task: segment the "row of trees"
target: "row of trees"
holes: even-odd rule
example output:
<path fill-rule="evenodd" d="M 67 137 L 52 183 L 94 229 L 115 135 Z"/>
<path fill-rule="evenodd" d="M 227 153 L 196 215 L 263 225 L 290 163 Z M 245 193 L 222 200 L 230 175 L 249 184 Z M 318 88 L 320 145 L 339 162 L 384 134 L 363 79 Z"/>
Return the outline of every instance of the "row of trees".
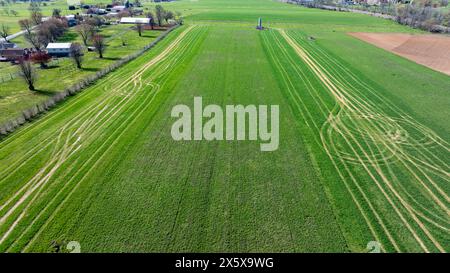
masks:
<path fill-rule="evenodd" d="M 180 12 L 173 12 L 169 10 L 163 9 L 165 8 L 161 5 L 156 5 L 154 11 L 149 11 L 145 12 L 145 16 L 150 19 L 150 24 L 153 28 L 156 24 L 157 25 L 161 27 L 164 23 L 168 24 L 170 20 L 174 20 L 178 24 L 182 25 L 182 17 Z M 132 9 L 131 8 L 121 11 L 117 16 L 119 19 L 123 17 L 133 17 L 134 14 Z"/>
<path fill-rule="evenodd" d="M 168 24 L 169 20 L 175 20 L 177 24 L 181 25 L 183 24 L 183 20 L 180 12 L 174 12 L 167 10 L 164 9 L 163 6 L 159 5 L 156 5 L 155 8 L 155 16 L 151 17 L 156 19 L 159 26 L 163 26 L 162 25 L 164 21 Z"/>
<path fill-rule="evenodd" d="M 12 10 L 10 6 L 12 3 L 16 3 L 16 0 L 0 0 L 0 7 L 2 7 L 2 10 L 1 8 L 0 13 L 2 13 L 6 15 L 6 16 L 10 16 L 10 15 L 14 16 L 18 16 L 19 12 L 13 9 Z"/>
<path fill-rule="evenodd" d="M 444 12 L 443 9 L 438 8 L 434 8 L 432 2 L 429 0 L 419 0 L 407 5 L 400 5 L 396 6 L 395 13 L 396 18 L 397 22 L 416 28 L 420 28 L 428 31 L 435 32 L 440 32 L 444 31 L 441 26 L 450 27 L 450 11 Z M 448 2 L 445 3 L 448 5 Z"/>
<path fill-rule="evenodd" d="M 398 23 L 434 32 L 446 32 L 450 26 L 450 9 L 444 9 L 444 7 L 448 6 L 448 0 L 432 1 L 434 0 L 417 0 L 404 3 L 404 1 L 396 0 L 380 0 L 377 5 L 369 5 L 364 1 L 354 1 L 360 4 L 347 6 L 345 2 L 337 0 L 314 0 L 314 2 L 302 0 L 285 0 L 288 2 L 295 3 L 311 7 L 320 8 L 324 6 L 334 6 L 338 9 L 345 8 L 356 9 L 376 13 L 386 14 L 392 16 Z"/>

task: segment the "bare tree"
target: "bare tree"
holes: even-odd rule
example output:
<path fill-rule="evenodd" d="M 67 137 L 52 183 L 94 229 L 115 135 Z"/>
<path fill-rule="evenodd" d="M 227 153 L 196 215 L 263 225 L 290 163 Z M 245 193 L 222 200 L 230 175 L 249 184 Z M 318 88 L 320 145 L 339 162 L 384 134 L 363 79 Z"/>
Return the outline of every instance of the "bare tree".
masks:
<path fill-rule="evenodd" d="M 124 17 L 130 17 L 132 16 L 130 12 L 131 11 L 125 10 L 122 11 L 117 14 L 118 19 L 119 18 L 120 19 Z"/>
<path fill-rule="evenodd" d="M 28 33 L 25 33 L 24 36 L 25 40 L 34 48 L 37 50 L 40 50 L 42 46 L 41 42 L 37 34 L 38 33 L 32 32 Z"/>
<path fill-rule="evenodd" d="M 28 85 L 29 90 L 34 91 L 35 89 L 34 84 L 37 77 L 36 71 L 31 63 L 31 62 L 22 59 L 19 63 L 20 74 L 21 76 L 25 81 Z"/>
<path fill-rule="evenodd" d="M 156 5 L 155 8 L 156 18 L 159 26 L 162 26 L 162 24 L 164 17 L 165 12 L 164 8 L 160 5 Z"/>
<path fill-rule="evenodd" d="M 26 33 L 30 34 L 33 27 L 33 22 L 29 19 L 22 19 L 24 20 L 19 20 L 18 22 L 21 29 L 26 31 Z"/>
<path fill-rule="evenodd" d="M 106 48 L 106 43 L 103 36 L 97 34 L 93 36 L 92 41 L 93 45 L 98 53 L 99 54 L 99 58 L 103 58 L 103 54 Z"/>
<path fill-rule="evenodd" d="M 41 12 L 37 11 L 31 11 L 31 13 L 30 17 L 33 22 L 35 25 L 39 25 L 42 21 L 42 19 L 43 17 Z"/>
<path fill-rule="evenodd" d="M 91 17 L 86 19 L 85 21 L 88 25 L 89 24 L 95 28 L 100 28 L 104 23 L 104 19 L 98 16 L 94 17 Z"/>
<path fill-rule="evenodd" d="M 29 33 L 25 33 L 24 36 L 25 40 L 34 48 L 37 50 L 41 50 L 45 45 L 43 40 L 42 42 L 42 38 L 35 32 L 31 32 Z"/>
<path fill-rule="evenodd" d="M 175 20 L 178 25 L 183 25 L 183 20 L 182 13 L 177 11 L 175 14 Z"/>
<path fill-rule="evenodd" d="M 83 55 L 84 55 L 82 46 L 78 43 L 73 43 L 70 49 L 70 56 L 76 65 L 78 69 L 81 69 L 82 67 Z"/>
<path fill-rule="evenodd" d="M 149 19 L 149 23 L 151 27 L 152 31 L 154 28 L 154 19 L 155 17 L 153 13 L 149 11 L 150 12 L 148 12 L 145 14 L 148 19 Z"/>
<path fill-rule="evenodd" d="M 8 25 L 2 24 L 2 26 L 0 30 L 0 36 L 4 38 L 5 41 L 7 41 L 7 38 L 10 34 L 10 27 Z"/>
<path fill-rule="evenodd" d="M 41 4 L 36 1 L 30 1 L 30 4 L 28 10 L 29 8 L 30 12 L 40 12 L 41 10 L 40 5 Z"/>
<path fill-rule="evenodd" d="M 68 28 L 67 23 L 64 19 L 64 21 L 56 18 L 50 18 L 50 19 L 42 23 L 38 28 L 38 37 L 41 43 L 45 46 L 49 43 L 52 42 L 56 42 L 58 38 L 62 36 Z"/>
<path fill-rule="evenodd" d="M 76 31 L 80 36 L 82 40 L 84 45 L 87 46 L 87 43 L 89 39 L 93 36 L 95 31 L 93 26 L 87 23 L 82 23 L 76 27 Z"/>
<path fill-rule="evenodd" d="M 168 20 L 174 19 L 174 15 L 173 12 L 169 11 L 165 11 L 167 12 L 164 12 L 164 19 L 166 22 L 167 23 L 170 21 Z"/>
<path fill-rule="evenodd" d="M 141 23 L 137 23 L 136 25 L 136 29 L 140 37 L 141 35 L 142 37 L 143 25 L 142 23 Z"/>
<path fill-rule="evenodd" d="M 30 1 L 29 12 L 30 10 L 30 18 L 35 25 L 39 25 L 40 24 L 42 20 L 42 16 L 41 9 L 38 2 L 32 1 Z"/>
<path fill-rule="evenodd" d="M 60 9 L 54 8 L 56 9 L 53 9 L 52 13 L 52 17 L 60 18 L 61 16 L 61 9 Z"/>

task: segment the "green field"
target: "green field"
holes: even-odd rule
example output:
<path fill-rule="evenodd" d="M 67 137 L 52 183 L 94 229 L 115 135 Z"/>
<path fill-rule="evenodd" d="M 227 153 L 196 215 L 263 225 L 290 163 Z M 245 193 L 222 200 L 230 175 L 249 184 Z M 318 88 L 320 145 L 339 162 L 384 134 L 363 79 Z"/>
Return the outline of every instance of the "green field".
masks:
<path fill-rule="evenodd" d="M 5 5 L 0 7 L 0 25 L 4 24 L 9 26 L 12 33 L 20 32 L 20 28 L 18 22 L 19 20 L 29 18 L 30 11 L 29 10 L 29 2 L 25 2 L 17 1 L 15 4 L 11 1 L 9 4 L 5 3 Z M 67 7 L 67 2 L 62 0 L 57 0 L 55 1 L 43 2 L 40 6 L 41 11 L 44 16 L 51 16 L 53 9 L 60 9 L 63 15 L 69 14 Z M 16 11 L 18 15 L 13 15 L 11 12 L 12 10 Z M 7 10 L 11 11 L 8 15 Z"/>
<path fill-rule="evenodd" d="M 383 252 L 450 252 L 449 181 L 449 97 L 450 77 L 365 43 L 345 33 L 357 31 L 392 32 L 415 32 L 390 21 L 354 14 L 308 9 L 268 0 L 201 0 L 168 2 L 167 8 L 179 10 L 186 14 L 186 25 L 174 31 L 149 52 L 122 67 L 37 120 L 0 141 L 0 252 L 50 252 L 54 241 L 64 244 L 70 241 L 80 241 L 82 252 L 366 252 L 367 242 L 378 241 Z M 273 152 L 261 152 L 256 141 L 173 141 L 170 132 L 174 120 L 170 115 L 172 107 L 179 104 L 192 105 L 194 96 L 202 96 L 204 104 L 280 105 L 280 148 Z M 254 27 L 259 16 L 271 27 L 258 32 Z"/>

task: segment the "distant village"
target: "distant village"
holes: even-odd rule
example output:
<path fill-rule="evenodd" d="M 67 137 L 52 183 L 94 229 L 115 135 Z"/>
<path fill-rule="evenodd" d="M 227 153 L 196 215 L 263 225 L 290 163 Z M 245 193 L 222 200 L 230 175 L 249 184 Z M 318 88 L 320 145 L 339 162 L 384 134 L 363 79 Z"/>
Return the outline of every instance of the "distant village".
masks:
<path fill-rule="evenodd" d="M 43 62 L 47 62 L 49 58 L 69 57 L 74 50 L 79 51 L 81 49 L 74 49 L 72 43 L 62 42 L 57 42 L 57 38 L 64 33 L 66 29 L 76 27 L 78 32 L 83 39 L 86 48 L 90 51 L 99 50 L 94 46 L 87 46 L 85 38 L 89 35 L 93 38 L 94 28 L 104 25 L 117 24 L 128 24 L 135 25 L 141 36 L 140 30 L 161 28 L 163 24 L 173 24 L 180 23 L 180 16 L 168 11 L 157 12 L 158 10 L 154 13 L 149 11 L 145 12 L 139 0 L 135 0 L 132 4 L 129 0 L 122 2 L 116 1 L 111 4 L 103 5 L 89 5 L 85 4 L 75 5 L 68 5 L 68 10 L 73 12 L 73 14 L 61 15 L 62 11 L 54 8 L 52 16 L 47 17 L 43 17 L 37 4 L 30 3 L 30 19 L 21 20 L 18 22 L 22 30 L 20 33 L 12 34 L 0 40 L 0 62 L 10 62 L 17 65 L 21 60 L 34 60 L 35 63 Z M 23 48 L 11 41 L 9 41 L 23 34 L 30 47 L 28 48 Z M 156 0 L 153 2 L 167 2 L 169 1 Z"/>

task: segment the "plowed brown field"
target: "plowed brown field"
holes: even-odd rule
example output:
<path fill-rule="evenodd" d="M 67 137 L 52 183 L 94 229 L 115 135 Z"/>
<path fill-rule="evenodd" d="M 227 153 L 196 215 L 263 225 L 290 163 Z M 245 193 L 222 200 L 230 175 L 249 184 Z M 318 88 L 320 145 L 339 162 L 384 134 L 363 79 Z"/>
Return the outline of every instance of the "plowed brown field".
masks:
<path fill-rule="evenodd" d="M 450 36 L 438 35 L 419 35 L 390 33 L 350 33 L 350 35 L 389 51 L 430 68 L 441 72 L 450 75 Z"/>

